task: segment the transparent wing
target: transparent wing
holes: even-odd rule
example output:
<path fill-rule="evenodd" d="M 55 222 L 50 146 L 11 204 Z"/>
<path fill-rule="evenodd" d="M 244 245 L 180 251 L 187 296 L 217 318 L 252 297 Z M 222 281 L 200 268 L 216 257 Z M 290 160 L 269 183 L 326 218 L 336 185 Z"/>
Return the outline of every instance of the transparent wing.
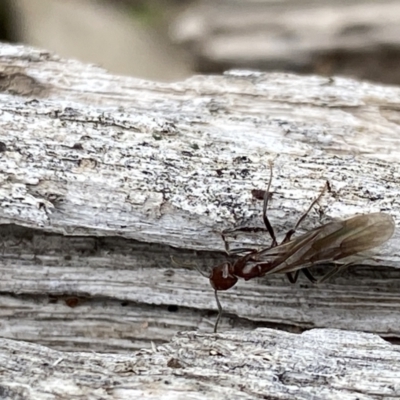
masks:
<path fill-rule="evenodd" d="M 390 215 L 382 213 L 373 213 L 369 214 L 359 215 L 346 220 L 329 223 L 307 233 L 284 244 L 259 252 L 252 263 L 259 264 L 266 263 L 262 274 L 281 273 L 291 272 L 311 265 L 317 263 L 326 262 L 330 262 L 342 259 L 363 251 L 371 249 L 384 243 L 393 235 L 395 226 L 393 219 Z"/>
<path fill-rule="evenodd" d="M 312 245 L 312 250 L 316 253 L 310 256 L 310 262 L 318 261 L 321 257 L 324 261 L 326 257 L 333 261 L 345 258 L 354 254 L 374 248 L 384 243 L 393 235 L 395 226 L 393 219 L 390 215 L 381 213 L 374 213 L 357 216 L 343 221 L 343 227 L 339 230 L 319 240 L 315 241 Z"/>

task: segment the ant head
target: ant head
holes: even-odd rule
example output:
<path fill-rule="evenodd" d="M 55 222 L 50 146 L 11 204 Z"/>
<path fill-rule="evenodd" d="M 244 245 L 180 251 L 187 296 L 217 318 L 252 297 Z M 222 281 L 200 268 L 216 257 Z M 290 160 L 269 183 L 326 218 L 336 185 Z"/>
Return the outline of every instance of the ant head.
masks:
<path fill-rule="evenodd" d="M 212 286 L 215 290 L 227 290 L 233 286 L 237 283 L 238 279 L 233 273 L 233 268 L 231 264 L 227 262 L 225 262 L 213 268 L 209 278 Z"/>

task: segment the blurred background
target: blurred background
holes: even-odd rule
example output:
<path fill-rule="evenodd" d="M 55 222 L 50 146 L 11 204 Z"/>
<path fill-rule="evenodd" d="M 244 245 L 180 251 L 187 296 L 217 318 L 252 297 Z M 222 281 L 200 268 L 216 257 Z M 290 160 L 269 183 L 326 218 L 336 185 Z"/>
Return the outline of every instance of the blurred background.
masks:
<path fill-rule="evenodd" d="M 161 81 L 178 81 L 197 73 L 219 73 L 232 68 L 255 69 L 269 71 L 289 71 L 299 73 L 315 73 L 326 76 L 341 75 L 383 83 L 400 84 L 400 0 L 385 1 L 357 0 L 131 0 L 1 0 L 0 5 L 0 40 L 31 45 L 53 51 L 64 57 L 97 64 L 114 73 Z"/>

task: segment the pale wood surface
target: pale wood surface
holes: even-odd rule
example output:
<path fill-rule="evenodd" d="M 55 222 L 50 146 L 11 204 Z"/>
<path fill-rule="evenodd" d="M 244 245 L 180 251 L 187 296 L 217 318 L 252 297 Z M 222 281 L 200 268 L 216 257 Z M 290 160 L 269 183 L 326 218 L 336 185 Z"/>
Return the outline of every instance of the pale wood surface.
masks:
<path fill-rule="evenodd" d="M 243 332 L 231 332 L 215 335 L 190 332 L 178 335 L 168 344 L 151 349 L 122 355 L 59 352 L 42 346 L 4 339 L 0 339 L 0 360 L 2 372 L 0 395 L 2 399 L 69 399 L 73 398 L 92 399 L 167 399 L 182 400 L 191 399 L 246 400 L 250 399 L 315 400 L 355 400 L 398 399 L 400 395 L 400 346 L 391 345 L 375 335 L 335 330 L 311 330 L 300 335 L 265 329 Z"/>
<path fill-rule="evenodd" d="M 171 31 L 173 39 L 188 50 L 196 61 L 198 71 L 219 71 L 230 68 L 256 68 L 266 70 L 294 71 L 330 75 L 343 75 L 389 83 L 400 83 L 400 70 L 397 66 L 400 58 L 400 2 L 396 0 L 373 1 L 367 0 L 280 0 L 276 1 L 266 0 L 216 0 L 210 1 L 204 0 L 193 3 L 177 18 Z"/>
<path fill-rule="evenodd" d="M 75 349 L 122 352 L 169 340 L 176 331 L 197 329 L 211 331 L 215 318 L 216 305 L 209 283 L 191 266 L 178 266 L 171 262 L 171 254 L 179 264 L 191 261 L 208 268 L 224 258 L 220 230 L 244 225 L 262 227 L 261 202 L 252 198 L 251 189 L 265 189 L 269 177 L 268 160 L 275 160 L 270 219 L 281 238 L 318 193 L 328 178 L 333 189 L 303 223 L 301 232 L 336 218 L 374 211 L 390 212 L 398 222 L 400 213 L 400 89 L 336 78 L 300 77 L 294 75 L 233 72 L 220 76 L 200 76 L 170 85 L 110 75 L 101 69 L 24 47 L 0 45 L 0 142 L 0 221 L 1 225 L 0 337 L 37 342 L 61 350 Z M 220 296 L 226 312 L 220 330 L 233 327 L 250 329 L 255 326 L 277 327 L 291 331 L 320 327 L 370 331 L 392 339 L 399 338 L 400 271 L 399 236 L 397 231 L 392 240 L 377 253 L 376 258 L 317 288 L 302 280 L 293 287 L 281 275 L 242 283 Z M 232 247 L 269 245 L 267 233 L 240 233 L 229 238 Z"/>

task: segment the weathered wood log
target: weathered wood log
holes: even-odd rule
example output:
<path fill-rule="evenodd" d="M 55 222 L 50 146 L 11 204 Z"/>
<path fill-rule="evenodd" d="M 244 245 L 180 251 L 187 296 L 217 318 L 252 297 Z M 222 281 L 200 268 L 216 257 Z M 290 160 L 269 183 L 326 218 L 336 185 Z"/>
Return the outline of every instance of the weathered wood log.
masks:
<path fill-rule="evenodd" d="M 398 1 L 388 1 L 372 2 L 367 0 L 331 1 L 292 1 L 247 0 L 234 2 L 230 0 L 198 1 L 186 9 L 176 20 L 171 30 L 174 41 L 184 46 L 191 55 L 199 72 L 217 72 L 233 68 L 255 68 L 269 71 L 273 70 L 330 75 L 344 75 L 381 82 L 400 84 L 400 71 L 397 67 L 400 56 L 400 6 Z"/>
<path fill-rule="evenodd" d="M 361 213 L 380 211 L 391 213 L 397 222 L 400 214 L 399 126 L 400 89 L 340 79 L 233 71 L 222 76 L 194 77 L 184 82 L 164 84 L 111 75 L 96 67 L 62 59 L 45 51 L 2 44 L 0 48 L 0 202 L 1 243 L 0 284 L 0 337 L 40 343 L 62 350 L 125 351 L 167 341 L 179 330 L 212 330 L 217 308 L 209 282 L 194 269 L 193 262 L 205 269 L 225 258 L 221 230 L 242 226 L 262 226 L 262 203 L 251 196 L 252 189 L 265 189 L 269 178 L 268 160 L 275 160 L 270 219 L 280 238 L 291 227 L 329 179 L 332 189 L 303 223 L 299 233 L 331 220 Z M 400 337 L 400 321 L 398 315 L 400 276 L 398 243 L 399 232 L 369 260 L 328 283 L 316 287 L 303 280 L 291 287 L 281 275 L 241 283 L 220 296 L 226 313 L 220 328 L 266 326 L 296 331 L 319 327 L 369 331 L 391 339 Z M 238 233 L 229 237 L 230 247 L 269 246 L 270 240 L 266 232 Z"/>
<path fill-rule="evenodd" d="M 192 399 L 285 399 L 289 400 L 308 399 L 341 400 L 398 399 L 400 395 L 400 347 L 388 343 L 372 334 L 330 330 L 311 330 L 300 335 L 268 329 L 258 329 L 253 331 L 231 332 L 215 335 L 191 332 L 177 335 L 171 343 L 155 348 L 127 354 L 66 353 L 33 344 L 5 339 L 0 340 L 1 379 L 0 394 L 2 399 L 29 399 L 42 400 L 51 398 L 64 399 L 78 398 L 91 399 Z"/>

